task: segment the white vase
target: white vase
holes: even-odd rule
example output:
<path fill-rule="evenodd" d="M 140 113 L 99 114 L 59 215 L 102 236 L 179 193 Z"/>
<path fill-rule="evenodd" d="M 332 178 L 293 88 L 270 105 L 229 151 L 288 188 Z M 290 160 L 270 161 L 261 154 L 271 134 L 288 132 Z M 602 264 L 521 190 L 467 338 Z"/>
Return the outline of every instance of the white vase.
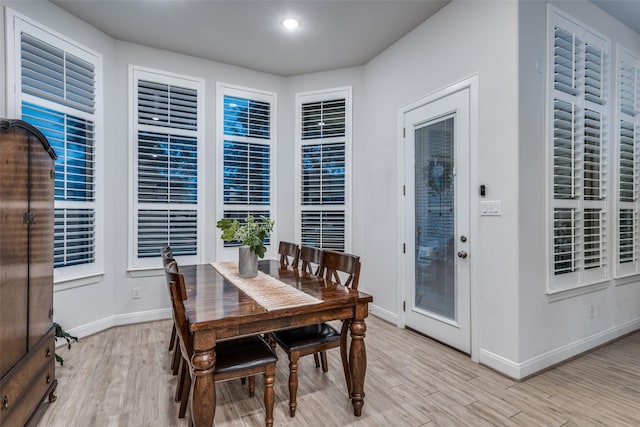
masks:
<path fill-rule="evenodd" d="M 238 268 L 239 272 L 239 276 L 243 278 L 252 278 L 257 276 L 258 272 L 258 259 L 256 253 L 252 251 L 249 246 L 241 246 L 239 248 Z"/>

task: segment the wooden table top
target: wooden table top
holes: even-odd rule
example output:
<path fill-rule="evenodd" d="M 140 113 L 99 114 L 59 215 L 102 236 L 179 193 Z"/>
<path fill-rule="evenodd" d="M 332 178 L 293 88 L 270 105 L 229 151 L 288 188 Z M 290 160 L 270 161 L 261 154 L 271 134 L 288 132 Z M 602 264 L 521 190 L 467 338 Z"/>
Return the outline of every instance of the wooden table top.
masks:
<path fill-rule="evenodd" d="M 280 318 L 292 317 L 298 315 L 324 311 L 347 306 L 372 302 L 373 298 L 367 294 L 325 281 L 325 279 L 288 269 L 280 269 L 280 261 L 270 260 L 260 260 L 258 269 L 323 301 L 323 303 L 269 311 L 266 310 L 226 279 L 209 264 L 180 266 L 180 272 L 184 275 L 187 292 L 185 307 L 193 333 L 202 330 L 224 328 L 228 326 Z"/>

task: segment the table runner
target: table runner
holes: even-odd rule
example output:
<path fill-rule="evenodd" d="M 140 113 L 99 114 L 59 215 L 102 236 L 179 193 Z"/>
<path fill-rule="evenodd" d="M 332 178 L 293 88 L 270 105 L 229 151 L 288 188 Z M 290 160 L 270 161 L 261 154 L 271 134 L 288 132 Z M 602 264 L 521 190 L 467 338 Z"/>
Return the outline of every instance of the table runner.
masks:
<path fill-rule="evenodd" d="M 243 278 L 238 275 L 238 266 L 236 262 L 230 261 L 225 262 L 214 262 L 209 264 L 237 287 L 248 295 L 267 311 L 322 303 L 323 301 L 293 287 L 259 270 L 256 278 Z"/>

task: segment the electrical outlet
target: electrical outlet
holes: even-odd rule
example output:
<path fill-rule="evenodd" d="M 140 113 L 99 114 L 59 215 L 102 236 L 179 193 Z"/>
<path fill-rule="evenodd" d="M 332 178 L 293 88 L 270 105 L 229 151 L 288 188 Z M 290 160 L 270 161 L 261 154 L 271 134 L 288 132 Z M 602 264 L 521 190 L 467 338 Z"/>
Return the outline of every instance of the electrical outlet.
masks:
<path fill-rule="evenodd" d="M 133 287 L 132 290 L 132 299 L 139 299 L 142 297 L 140 296 L 141 288 L 139 287 Z"/>
<path fill-rule="evenodd" d="M 594 319 L 595 315 L 595 309 L 594 305 L 589 305 L 588 308 L 588 318 L 590 319 Z"/>

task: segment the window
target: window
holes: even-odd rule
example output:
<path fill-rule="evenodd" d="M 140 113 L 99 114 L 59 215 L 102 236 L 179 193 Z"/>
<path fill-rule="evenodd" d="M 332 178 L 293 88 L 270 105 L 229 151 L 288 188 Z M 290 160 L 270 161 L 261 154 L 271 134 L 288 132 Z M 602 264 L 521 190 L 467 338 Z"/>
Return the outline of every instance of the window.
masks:
<path fill-rule="evenodd" d="M 16 109 L 14 114 L 38 128 L 47 138 L 58 156 L 55 166 L 54 277 L 57 282 L 99 274 L 101 270 L 100 240 L 101 204 L 100 193 L 101 184 L 98 174 L 101 158 L 100 142 L 101 104 L 100 96 L 101 56 L 7 9 L 7 22 L 12 22 L 13 33 L 8 35 L 7 45 L 10 46 L 8 78 L 16 89 L 14 103 L 8 103 Z"/>
<path fill-rule="evenodd" d="M 349 250 L 350 244 L 349 213 L 350 199 L 351 103 L 351 88 L 342 88 L 333 90 L 296 94 L 296 118 L 297 204 L 297 235 L 302 244 L 327 249 L 342 251 Z"/>
<path fill-rule="evenodd" d="M 267 92 L 237 87 L 219 83 L 217 87 L 218 106 L 217 159 L 218 181 L 217 202 L 218 209 L 216 219 L 227 218 L 242 220 L 249 216 L 258 217 L 263 216 L 273 219 L 274 213 L 274 162 L 273 155 L 275 148 L 275 94 Z M 237 242 L 223 242 L 218 238 L 218 260 L 237 256 Z M 265 244 L 269 253 L 270 245 L 268 240 Z"/>
<path fill-rule="evenodd" d="M 200 229 L 201 171 L 200 163 L 203 139 L 202 132 L 202 105 L 203 81 L 183 76 L 170 75 L 164 72 L 131 67 L 133 110 L 132 123 L 133 159 L 133 211 L 131 268 L 159 267 L 160 248 L 170 245 L 173 253 L 183 263 L 197 263 L 201 254 L 199 233 Z"/>
<path fill-rule="evenodd" d="M 550 85 L 549 92 L 550 166 L 552 219 L 550 228 L 552 246 L 551 274 L 549 291 L 557 291 L 595 283 L 608 277 L 609 221 L 607 209 L 609 144 L 607 108 L 609 103 L 607 66 L 609 59 L 609 43 L 602 37 L 587 29 L 581 24 L 550 8 L 548 54 Z"/>
<path fill-rule="evenodd" d="M 617 141 L 618 150 L 617 229 L 617 266 L 616 273 L 618 277 L 640 272 L 639 225 L 640 178 L 639 174 L 640 136 L 640 59 L 623 49 L 619 49 L 617 69 L 618 75 L 617 84 L 618 100 L 617 111 L 618 119 L 615 133 Z"/>

